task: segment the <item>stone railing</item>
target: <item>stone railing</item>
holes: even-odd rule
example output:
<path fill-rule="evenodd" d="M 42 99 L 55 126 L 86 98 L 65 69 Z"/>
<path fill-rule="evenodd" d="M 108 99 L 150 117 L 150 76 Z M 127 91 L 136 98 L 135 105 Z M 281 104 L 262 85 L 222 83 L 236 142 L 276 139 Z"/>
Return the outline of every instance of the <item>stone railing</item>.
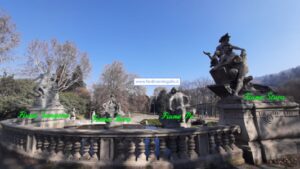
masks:
<path fill-rule="evenodd" d="M 239 126 L 225 126 L 194 128 L 166 129 L 153 130 L 145 129 L 126 129 L 94 130 L 72 129 L 40 128 L 29 126 L 23 126 L 14 124 L 11 120 L 1 121 L 2 128 L 1 133 L 1 144 L 5 147 L 27 156 L 39 159 L 45 159 L 49 161 L 83 163 L 87 162 L 86 165 L 93 165 L 111 167 L 125 167 L 129 168 L 155 166 L 162 166 L 165 168 L 193 168 L 194 166 L 214 164 L 225 161 L 235 165 L 244 163 L 241 150 L 235 145 L 235 134 L 240 132 Z"/>

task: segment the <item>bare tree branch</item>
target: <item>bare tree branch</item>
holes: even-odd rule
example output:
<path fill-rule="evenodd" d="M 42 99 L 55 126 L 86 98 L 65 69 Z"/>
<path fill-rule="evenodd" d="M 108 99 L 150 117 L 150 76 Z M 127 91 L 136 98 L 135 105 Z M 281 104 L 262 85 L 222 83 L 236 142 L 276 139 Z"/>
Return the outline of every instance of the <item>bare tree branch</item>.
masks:
<path fill-rule="evenodd" d="M 59 43 L 55 38 L 49 42 L 43 41 L 37 41 L 39 40 L 32 41 L 28 47 L 27 55 L 27 63 L 24 72 L 31 73 L 32 76 L 37 74 L 44 73 L 48 70 L 50 73 L 55 75 L 54 78 L 58 85 L 59 91 L 63 91 L 66 90 L 80 79 L 79 77 L 75 78 L 72 78 L 73 75 L 76 74 L 76 68 L 79 67 L 85 76 L 81 77 L 82 78 L 87 76 L 91 69 L 90 63 L 87 54 L 80 52 L 74 44 L 68 41 L 64 43 Z"/>
<path fill-rule="evenodd" d="M 16 27 L 14 23 L 12 23 L 11 18 L 7 15 L 4 12 L 0 11 L 0 64 L 8 60 L 12 59 L 10 55 L 8 55 L 11 50 L 12 49 L 16 47 L 19 44 L 20 38 L 19 34 L 16 31 Z"/>

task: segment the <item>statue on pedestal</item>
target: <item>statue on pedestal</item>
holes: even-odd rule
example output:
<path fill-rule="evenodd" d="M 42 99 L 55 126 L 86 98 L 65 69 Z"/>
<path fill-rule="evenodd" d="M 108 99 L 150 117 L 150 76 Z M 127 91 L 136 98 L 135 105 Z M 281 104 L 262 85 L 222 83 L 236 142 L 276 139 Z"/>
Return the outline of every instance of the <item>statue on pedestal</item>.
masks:
<path fill-rule="evenodd" d="M 162 110 L 164 112 L 160 112 L 160 121 L 165 128 L 190 127 L 190 119 L 195 112 L 195 110 L 192 110 L 189 103 L 190 101 L 190 97 L 179 91 L 174 87 L 173 87 L 168 95 L 164 99 L 168 102 L 161 102 L 162 105 L 158 105 L 165 110 Z M 186 113 L 189 112 L 189 114 Z"/>
<path fill-rule="evenodd" d="M 115 97 L 112 93 L 110 96 L 110 99 L 102 105 L 104 110 L 105 115 L 110 117 L 113 118 L 120 114 L 120 115 L 124 115 L 123 110 L 122 112 L 120 104 L 116 101 L 116 99 Z"/>
<path fill-rule="evenodd" d="M 42 74 L 41 74 L 35 79 L 33 80 L 36 82 L 36 86 L 34 88 L 32 93 L 35 97 L 35 99 L 32 107 L 30 108 L 29 109 L 31 114 L 36 114 L 34 113 L 40 114 L 39 118 L 35 119 L 35 121 L 47 121 L 47 123 L 39 123 L 40 127 L 48 127 L 55 126 L 63 124 L 58 122 L 53 122 L 58 120 L 57 118 L 53 119 L 54 118 L 42 118 L 42 113 L 49 114 L 61 114 L 65 113 L 65 109 L 64 109 L 63 105 L 60 104 L 59 97 L 59 90 L 58 85 L 55 79 L 55 75 L 51 75 L 49 69 L 46 73 Z"/>
<path fill-rule="evenodd" d="M 232 96 L 239 96 L 246 91 L 250 91 L 255 93 L 260 92 L 267 92 L 272 90 L 269 87 L 261 85 L 255 84 L 255 85 L 249 82 L 254 78 L 251 76 L 245 76 L 248 72 L 248 66 L 246 62 L 246 54 L 245 49 L 235 46 L 229 43 L 230 37 L 227 33 L 221 37 L 219 41 L 221 43 L 217 47 L 215 52 L 213 56 L 208 52 L 202 52 L 206 55 L 211 59 L 211 68 L 210 73 L 215 81 L 216 85 L 208 86 L 214 93 L 221 97 Z M 241 51 L 240 55 L 237 55 L 233 50 L 237 50 Z"/>
<path fill-rule="evenodd" d="M 186 117 L 186 112 L 187 112 L 186 108 L 190 106 L 189 104 L 190 98 L 186 95 L 184 93 L 180 92 L 174 87 L 173 87 L 170 92 L 171 95 L 169 99 L 169 108 L 171 112 L 171 114 L 176 112 L 181 114 L 181 121 L 185 124 L 187 120 Z"/>
<path fill-rule="evenodd" d="M 47 73 L 41 74 L 35 79 L 34 80 L 37 84 L 34 88 L 34 93 L 33 93 L 36 98 L 34 104 L 34 108 L 38 108 L 45 109 L 51 107 L 53 108 L 62 107 L 62 106 L 59 101 L 58 85 L 56 81 L 53 79 L 55 79 L 55 75 L 50 75 L 49 71 L 45 72 Z"/>
<path fill-rule="evenodd" d="M 211 68 L 210 73 L 215 81 L 215 85 L 209 85 L 208 88 L 221 98 L 217 104 L 219 111 L 219 119 L 218 123 L 221 125 L 234 125 L 238 124 L 241 128 L 241 135 L 236 139 L 240 146 L 243 150 L 245 159 L 250 163 L 260 164 L 263 162 L 285 157 L 286 155 L 297 154 L 297 145 L 300 144 L 300 129 L 299 104 L 285 98 L 285 96 L 275 96 L 276 93 L 270 87 L 262 85 L 251 83 L 252 76 L 245 76 L 248 72 L 248 67 L 246 61 L 246 55 L 244 49 L 234 46 L 229 43 L 230 35 L 226 34 L 219 39 L 220 44 L 212 57 L 209 52 L 204 52 L 211 60 Z M 235 54 L 233 50 L 241 50 L 240 55 Z M 288 151 L 284 151 L 287 147 L 291 147 Z"/>

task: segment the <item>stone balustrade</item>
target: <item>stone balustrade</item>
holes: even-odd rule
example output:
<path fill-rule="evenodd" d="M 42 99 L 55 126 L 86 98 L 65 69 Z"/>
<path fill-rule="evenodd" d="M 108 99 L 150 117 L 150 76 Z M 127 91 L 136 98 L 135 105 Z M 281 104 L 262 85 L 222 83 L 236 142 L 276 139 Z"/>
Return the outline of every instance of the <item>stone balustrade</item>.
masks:
<path fill-rule="evenodd" d="M 39 159 L 45 159 L 50 161 L 79 163 L 82 162 L 90 162 L 86 165 L 109 166 L 113 167 L 120 166 L 125 166 L 130 168 L 148 166 L 163 166 L 166 168 L 191 168 L 193 166 L 201 164 L 216 163 L 216 160 L 222 161 L 226 161 L 232 164 L 240 164 L 244 163 L 241 150 L 235 145 L 235 134 L 239 133 L 240 129 L 238 126 L 225 126 L 192 128 L 164 129 L 155 130 L 145 129 L 120 129 L 98 130 L 90 130 L 66 128 L 41 128 L 29 126 L 23 126 L 14 124 L 11 120 L 1 121 L 2 128 L 1 133 L 1 144 L 5 147 L 27 156 Z"/>

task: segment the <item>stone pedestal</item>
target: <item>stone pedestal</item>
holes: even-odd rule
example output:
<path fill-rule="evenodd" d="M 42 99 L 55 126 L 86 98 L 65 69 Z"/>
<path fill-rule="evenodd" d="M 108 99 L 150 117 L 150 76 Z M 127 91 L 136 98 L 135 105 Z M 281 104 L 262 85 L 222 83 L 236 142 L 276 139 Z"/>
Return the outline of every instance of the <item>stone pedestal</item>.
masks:
<path fill-rule="evenodd" d="M 246 160 L 253 163 L 258 164 L 268 161 L 272 159 L 277 159 L 285 156 L 286 155 L 300 153 L 299 147 L 300 143 L 300 123 L 299 106 L 297 103 L 288 101 L 271 102 L 263 101 L 246 101 L 238 97 L 225 97 L 217 104 L 221 109 L 219 124 L 235 124 L 241 126 L 241 135 L 237 137 L 238 145 L 243 149 Z"/>
<path fill-rule="evenodd" d="M 65 111 L 65 110 L 62 106 L 60 107 L 49 107 L 45 109 L 37 108 L 30 108 L 30 114 L 38 114 L 38 118 L 32 120 L 32 123 L 34 123 L 38 126 L 36 127 L 51 128 L 60 128 L 64 126 L 65 122 L 68 118 L 54 118 L 56 119 L 50 118 L 42 118 L 42 113 L 49 114 L 66 114 Z"/>

